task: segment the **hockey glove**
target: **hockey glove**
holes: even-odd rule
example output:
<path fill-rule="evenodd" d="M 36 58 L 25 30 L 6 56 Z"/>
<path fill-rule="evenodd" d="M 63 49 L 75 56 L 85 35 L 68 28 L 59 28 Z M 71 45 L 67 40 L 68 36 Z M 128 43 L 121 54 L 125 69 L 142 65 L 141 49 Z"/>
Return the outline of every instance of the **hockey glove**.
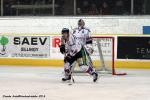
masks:
<path fill-rule="evenodd" d="M 92 38 L 89 38 L 86 40 L 86 44 L 92 44 L 93 43 Z"/>
<path fill-rule="evenodd" d="M 72 56 L 71 55 L 67 55 L 64 59 L 64 62 L 70 62 L 72 60 Z"/>
<path fill-rule="evenodd" d="M 60 45 L 59 48 L 60 46 L 60 51 L 63 55 L 65 52 L 65 45 Z"/>

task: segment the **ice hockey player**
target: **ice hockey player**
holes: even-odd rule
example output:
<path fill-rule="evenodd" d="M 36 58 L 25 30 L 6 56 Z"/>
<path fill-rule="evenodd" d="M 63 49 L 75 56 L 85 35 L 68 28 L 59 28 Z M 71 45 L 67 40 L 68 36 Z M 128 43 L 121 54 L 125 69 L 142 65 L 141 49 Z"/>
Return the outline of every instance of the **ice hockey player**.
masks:
<path fill-rule="evenodd" d="M 89 55 L 93 53 L 94 49 L 93 51 L 92 44 L 92 40 L 91 35 L 90 37 L 91 32 L 89 28 L 85 27 L 85 23 L 83 19 L 79 19 L 78 23 L 78 27 L 73 30 L 73 34 L 79 39 L 81 43 L 86 49 L 89 54 Z"/>
<path fill-rule="evenodd" d="M 91 35 L 90 37 L 91 32 L 89 28 L 85 27 L 85 23 L 83 19 L 79 19 L 77 25 L 78 23 L 78 27 L 73 29 L 73 36 L 74 34 L 77 38 L 77 40 L 78 38 L 81 44 L 82 44 L 85 49 L 87 53 L 87 56 L 91 64 L 92 64 L 92 60 L 90 56 L 93 52 L 94 51 L 92 45 L 92 40 Z M 76 61 L 73 65 L 72 63 L 72 69 L 74 69 L 76 65 Z"/>
<path fill-rule="evenodd" d="M 71 68 L 72 64 L 76 61 L 78 62 L 78 64 L 82 70 L 88 73 L 93 76 L 93 82 L 96 82 L 98 78 L 98 74 L 95 71 L 92 65 L 92 63 L 91 65 L 88 59 L 87 54 L 87 53 L 83 46 L 79 41 L 79 39 L 77 39 L 75 35 L 69 33 L 69 29 L 67 28 L 63 28 L 62 31 L 62 42 L 60 46 L 60 52 L 65 55 L 64 60 L 64 68 L 65 76 L 66 77 L 62 78 L 62 82 L 63 81 L 71 80 L 72 71 Z"/>

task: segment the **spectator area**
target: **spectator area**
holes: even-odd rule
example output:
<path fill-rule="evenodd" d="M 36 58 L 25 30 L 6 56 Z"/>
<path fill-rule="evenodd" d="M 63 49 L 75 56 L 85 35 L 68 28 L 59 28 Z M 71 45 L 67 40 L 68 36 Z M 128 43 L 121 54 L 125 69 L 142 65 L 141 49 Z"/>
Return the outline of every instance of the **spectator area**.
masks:
<path fill-rule="evenodd" d="M 150 9 L 149 4 L 150 6 L 150 0 L 1 0 L 1 6 L 0 13 L 1 11 L 1 16 L 42 16 L 67 15 L 146 15 L 150 14 Z"/>

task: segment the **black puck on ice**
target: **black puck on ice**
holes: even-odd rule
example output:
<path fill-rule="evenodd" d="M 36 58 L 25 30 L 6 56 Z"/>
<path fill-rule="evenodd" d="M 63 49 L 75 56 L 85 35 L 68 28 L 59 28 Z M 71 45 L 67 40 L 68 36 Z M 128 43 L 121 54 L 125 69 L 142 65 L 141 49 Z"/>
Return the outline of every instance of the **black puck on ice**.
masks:
<path fill-rule="evenodd" d="M 72 85 L 70 82 L 68 85 Z"/>

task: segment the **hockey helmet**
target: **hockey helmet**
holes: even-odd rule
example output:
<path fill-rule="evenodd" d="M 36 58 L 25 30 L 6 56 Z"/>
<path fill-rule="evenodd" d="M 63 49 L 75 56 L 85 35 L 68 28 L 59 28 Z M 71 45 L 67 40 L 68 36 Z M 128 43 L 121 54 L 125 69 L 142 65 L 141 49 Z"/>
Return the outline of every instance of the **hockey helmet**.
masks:
<path fill-rule="evenodd" d="M 79 27 L 83 27 L 85 24 L 84 20 L 83 19 L 79 19 L 78 24 Z"/>
<path fill-rule="evenodd" d="M 63 28 L 62 30 L 62 34 L 66 32 L 69 33 L 69 29 L 67 28 Z"/>

